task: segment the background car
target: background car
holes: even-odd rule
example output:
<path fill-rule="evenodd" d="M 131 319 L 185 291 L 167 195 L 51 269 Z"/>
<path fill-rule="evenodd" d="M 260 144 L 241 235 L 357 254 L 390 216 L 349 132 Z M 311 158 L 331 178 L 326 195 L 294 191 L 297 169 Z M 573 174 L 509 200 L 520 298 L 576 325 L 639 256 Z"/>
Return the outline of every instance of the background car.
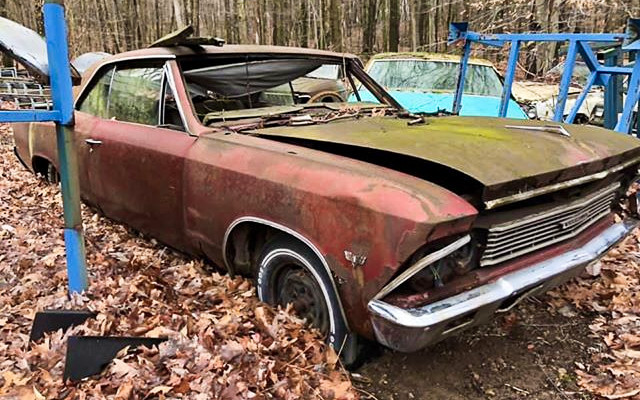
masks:
<path fill-rule="evenodd" d="M 514 82 L 512 93 L 515 98 L 533 119 L 553 120 L 559 88 L 558 84 L 564 71 L 564 61 L 554 67 L 547 73 L 542 81 L 528 81 Z M 593 123 L 603 117 L 604 89 L 598 86 L 593 86 L 577 112 L 574 123 L 581 124 Z M 577 61 L 574 69 L 573 80 L 569 90 L 563 115 L 564 118 L 571 112 L 591 72 L 584 62 Z"/>
<path fill-rule="evenodd" d="M 414 113 L 436 113 L 441 111 L 452 112 L 455 89 L 459 72 L 460 56 L 430 53 L 386 53 L 373 56 L 367 64 L 366 71 L 377 81 L 386 88 L 393 97 L 407 110 Z M 503 87 L 502 80 L 498 72 L 490 61 L 476 58 L 471 58 L 469 63 L 462 100 L 460 116 L 498 116 Z M 528 117 L 515 100 L 511 98 L 506 117 L 517 119 L 527 119 Z M 375 100 L 365 92 L 362 97 L 366 100 Z"/>

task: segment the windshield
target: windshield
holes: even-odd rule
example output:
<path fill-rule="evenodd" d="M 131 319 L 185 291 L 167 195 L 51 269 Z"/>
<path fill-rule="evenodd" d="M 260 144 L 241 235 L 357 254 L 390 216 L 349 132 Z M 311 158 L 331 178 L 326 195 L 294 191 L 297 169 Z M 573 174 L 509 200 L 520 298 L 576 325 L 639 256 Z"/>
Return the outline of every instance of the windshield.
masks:
<path fill-rule="evenodd" d="M 388 90 L 414 90 L 430 92 L 455 92 L 460 63 L 441 61 L 406 59 L 401 60 L 377 60 L 373 62 L 368 71 L 369 75 Z M 502 96 L 502 84 L 497 72 L 490 66 L 469 64 L 465 81 L 464 94 L 498 97 Z"/>
<path fill-rule="evenodd" d="M 354 68 L 358 68 L 359 73 L 364 74 L 361 68 L 348 60 L 336 59 L 333 63 L 324 58 L 286 56 L 282 57 L 257 56 L 249 57 L 243 56 L 225 59 L 214 58 L 185 61 L 181 63 L 184 77 L 196 113 L 202 122 L 221 119 L 236 118 L 247 118 L 283 112 L 302 105 L 334 103 L 359 102 L 357 92 L 353 82 L 357 80 L 352 74 Z"/>
<path fill-rule="evenodd" d="M 581 86 L 586 85 L 588 79 L 591 73 L 589 67 L 583 62 L 577 61 L 574 66 L 572 78 L 574 79 L 572 80 Z M 549 70 L 547 74 L 546 79 L 553 82 L 559 82 L 564 72 L 565 66 L 565 62 L 562 62 Z"/>

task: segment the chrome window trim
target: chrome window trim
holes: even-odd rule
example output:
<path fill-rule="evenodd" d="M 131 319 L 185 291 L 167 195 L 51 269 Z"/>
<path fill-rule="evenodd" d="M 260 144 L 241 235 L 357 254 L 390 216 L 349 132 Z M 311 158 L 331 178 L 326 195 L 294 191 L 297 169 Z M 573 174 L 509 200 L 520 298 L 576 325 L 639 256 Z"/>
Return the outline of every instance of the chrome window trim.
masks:
<path fill-rule="evenodd" d="M 78 110 L 78 102 L 86 93 L 92 85 L 96 75 L 100 71 L 105 67 L 112 64 L 116 67 L 118 63 L 129 61 L 146 60 L 165 60 L 176 59 L 176 55 L 165 55 L 139 56 L 125 57 L 103 61 L 97 66 L 93 70 L 91 74 L 87 80 L 87 83 L 77 95 L 74 101 L 74 110 Z"/>
<path fill-rule="evenodd" d="M 632 165 L 640 162 L 640 156 L 606 170 L 593 174 L 558 183 L 500 198 L 492 200 L 486 201 L 484 203 L 487 210 L 501 206 L 529 199 L 541 195 L 553 192 L 559 190 L 602 179 L 613 173 L 617 172 Z"/>
<path fill-rule="evenodd" d="M 107 103 L 105 111 L 105 116 L 109 116 L 109 110 L 111 102 L 111 98 L 112 88 L 116 72 L 117 72 L 117 65 L 112 65 L 114 66 L 110 69 L 111 73 L 111 77 L 109 83 L 109 87 L 107 97 Z"/>
<path fill-rule="evenodd" d="M 380 290 L 373 298 L 373 300 L 378 300 L 386 296 L 414 275 L 433 263 L 449 255 L 467 244 L 471 241 L 470 235 L 465 235 L 465 236 L 457 240 L 441 249 L 431 253 L 422 258 L 417 262 L 408 268 Z"/>
<path fill-rule="evenodd" d="M 231 272 L 233 271 L 227 259 L 227 249 L 229 237 L 235 228 L 239 225 L 246 222 L 251 222 L 260 224 L 274 228 L 283 232 L 289 234 L 299 240 L 311 249 L 321 262 L 331 282 L 331 285 L 338 301 L 338 307 L 347 328 L 349 331 L 349 324 L 345 314 L 340 295 L 338 290 L 332 273 L 325 258 L 319 250 L 308 238 L 296 231 L 286 226 L 263 218 L 251 216 L 245 216 L 236 219 L 228 226 L 225 232 L 222 245 L 223 256 L 223 260 L 227 270 Z"/>
<path fill-rule="evenodd" d="M 174 78 L 172 74 L 171 67 L 168 62 L 165 62 L 164 67 L 163 67 L 166 79 L 173 93 L 175 99 L 179 114 L 186 132 L 189 136 L 194 136 L 191 131 L 189 126 L 187 120 L 184 110 L 184 106 L 176 88 L 176 83 Z M 162 102 L 164 104 L 164 98 Z"/>
<path fill-rule="evenodd" d="M 156 125 L 164 124 L 164 114 L 166 97 L 167 83 L 167 73 L 166 62 L 162 69 L 163 73 L 161 80 L 160 91 L 160 98 L 158 104 L 158 120 Z"/>

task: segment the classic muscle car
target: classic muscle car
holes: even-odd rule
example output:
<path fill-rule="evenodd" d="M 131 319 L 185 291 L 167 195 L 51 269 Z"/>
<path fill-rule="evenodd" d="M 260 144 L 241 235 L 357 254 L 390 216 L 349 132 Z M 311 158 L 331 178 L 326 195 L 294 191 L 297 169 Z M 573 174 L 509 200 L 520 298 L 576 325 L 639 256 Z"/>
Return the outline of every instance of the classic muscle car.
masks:
<path fill-rule="evenodd" d="M 353 55 L 297 48 L 233 45 L 185 46 L 157 47 L 106 57 L 85 73 L 75 101 L 74 147 L 78 159 L 82 198 L 101 212 L 182 251 L 211 260 L 231 273 L 254 277 L 259 298 L 270 304 L 292 304 L 295 311 L 320 331 L 348 362 L 356 356 L 358 337 L 370 338 L 399 351 L 414 351 L 484 321 L 497 312 L 507 310 L 527 295 L 542 292 L 578 274 L 636 227 L 635 198 L 627 193 L 640 165 L 640 145 L 635 139 L 595 127 L 460 116 L 425 118 L 408 113 L 365 72 L 359 59 Z M 48 123 L 14 124 L 16 154 L 29 169 L 55 182 L 59 166 L 53 125 Z M 296 80 L 325 65 L 339 66 L 355 101 L 351 103 L 298 103 L 293 88 Z M 376 98 L 375 104 L 361 101 L 361 90 Z M 290 87 L 288 103 L 283 104 L 282 87 Z"/>

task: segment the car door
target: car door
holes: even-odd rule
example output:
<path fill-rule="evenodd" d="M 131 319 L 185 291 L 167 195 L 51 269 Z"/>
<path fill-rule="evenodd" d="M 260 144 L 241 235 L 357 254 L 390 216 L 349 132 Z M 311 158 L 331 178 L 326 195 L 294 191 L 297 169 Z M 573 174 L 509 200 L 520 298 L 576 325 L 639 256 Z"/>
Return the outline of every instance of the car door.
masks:
<path fill-rule="evenodd" d="M 170 245 L 181 247 L 183 243 L 183 173 L 186 153 L 195 141 L 185 130 L 176 106 L 172 87 L 166 77 L 166 68 L 162 62 L 118 64 L 111 69 L 105 69 L 97 80 L 96 87 L 103 85 L 103 89 L 96 89 L 80 100 L 76 125 L 77 137 L 83 141 L 79 147 L 82 168 L 86 171 L 91 199 L 108 217 L 121 221 Z"/>

